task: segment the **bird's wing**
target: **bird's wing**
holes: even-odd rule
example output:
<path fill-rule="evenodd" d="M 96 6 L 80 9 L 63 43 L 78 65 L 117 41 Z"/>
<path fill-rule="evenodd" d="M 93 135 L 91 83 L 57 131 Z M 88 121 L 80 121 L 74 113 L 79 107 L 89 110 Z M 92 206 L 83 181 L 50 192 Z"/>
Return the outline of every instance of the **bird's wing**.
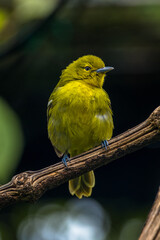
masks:
<path fill-rule="evenodd" d="M 47 107 L 47 121 L 48 123 L 51 116 L 52 110 L 55 104 L 56 103 L 52 100 L 54 99 L 49 99 Z M 54 146 L 53 146 L 56 153 L 59 158 L 60 158 L 65 154 L 61 152 Z"/>

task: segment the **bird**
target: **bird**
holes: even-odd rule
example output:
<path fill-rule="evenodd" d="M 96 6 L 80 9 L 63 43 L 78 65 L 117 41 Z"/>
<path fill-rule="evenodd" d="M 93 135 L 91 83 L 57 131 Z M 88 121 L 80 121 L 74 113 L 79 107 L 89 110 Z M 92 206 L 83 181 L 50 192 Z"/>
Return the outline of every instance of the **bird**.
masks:
<path fill-rule="evenodd" d="M 101 144 L 107 149 L 108 141 L 112 136 L 114 127 L 113 120 L 113 116 L 111 106 L 111 102 L 108 93 L 103 88 L 106 73 L 114 69 L 113 67 L 106 66 L 101 58 L 93 55 L 85 55 L 70 63 L 64 70 L 63 69 L 58 83 L 51 94 L 48 101 L 47 110 L 48 136 L 58 157 L 62 157 L 62 161 L 66 167 L 71 157 L 78 155 Z M 92 190 L 95 185 L 95 178 L 94 171 L 92 170 L 83 174 L 83 175 L 70 180 L 69 181 L 69 191 L 71 195 L 75 195 L 80 199 L 83 197 L 90 197 L 92 193 Z"/>

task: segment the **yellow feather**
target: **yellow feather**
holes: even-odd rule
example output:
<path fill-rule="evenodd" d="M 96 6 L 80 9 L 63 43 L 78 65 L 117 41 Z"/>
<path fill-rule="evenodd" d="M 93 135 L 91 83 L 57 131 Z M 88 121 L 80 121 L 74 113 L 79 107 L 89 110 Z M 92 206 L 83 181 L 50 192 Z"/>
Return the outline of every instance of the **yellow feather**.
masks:
<path fill-rule="evenodd" d="M 48 134 L 51 141 L 59 156 L 62 154 L 68 153 L 72 156 L 74 156 L 90 149 L 98 145 L 103 141 L 111 138 L 113 130 L 113 122 L 109 96 L 102 87 L 104 82 L 105 72 L 104 66 L 105 67 L 104 63 L 99 57 L 88 55 L 80 58 L 72 63 L 63 71 L 59 82 L 53 91 L 49 99 L 47 112 L 48 122 Z M 70 193 L 75 195 L 80 198 L 84 196 L 90 196 L 95 183 L 95 179 L 93 171 L 91 171 L 78 178 L 69 181 L 69 187 Z M 97 69 L 104 69 L 104 70 L 98 72 Z"/>

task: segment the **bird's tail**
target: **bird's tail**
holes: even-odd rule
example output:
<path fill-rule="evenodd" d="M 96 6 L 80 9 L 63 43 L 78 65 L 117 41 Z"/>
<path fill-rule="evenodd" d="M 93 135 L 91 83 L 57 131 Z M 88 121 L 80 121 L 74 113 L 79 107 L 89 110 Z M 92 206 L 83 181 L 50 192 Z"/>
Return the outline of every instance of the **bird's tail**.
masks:
<path fill-rule="evenodd" d="M 95 185 L 95 178 L 94 173 L 95 172 L 91 171 L 89 172 L 88 172 L 79 177 L 75 178 L 76 179 L 69 180 L 69 190 L 72 196 L 73 195 L 75 194 L 80 200 L 83 196 L 87 197 L 91 196 L 92 190 L 92 189 Z"/>

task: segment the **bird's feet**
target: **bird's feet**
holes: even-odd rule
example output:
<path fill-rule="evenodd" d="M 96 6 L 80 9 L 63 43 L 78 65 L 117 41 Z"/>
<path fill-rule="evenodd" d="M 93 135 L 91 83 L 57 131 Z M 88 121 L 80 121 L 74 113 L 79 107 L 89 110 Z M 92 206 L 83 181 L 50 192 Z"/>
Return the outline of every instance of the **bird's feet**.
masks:
<path fill-rule="evenodd" d="M 67 167 L 67 161 L 70 161 L 70 159 L 68 155 L 66 154 L 65 153 L 62 159 L 63 164 Z"/>
<path fill-rule="evenodd" d="M 102 148 L 105 148 L 107 151 L 107 147 L 109 144 L 107 140 L 103 140 L 102 143 Z"/>

